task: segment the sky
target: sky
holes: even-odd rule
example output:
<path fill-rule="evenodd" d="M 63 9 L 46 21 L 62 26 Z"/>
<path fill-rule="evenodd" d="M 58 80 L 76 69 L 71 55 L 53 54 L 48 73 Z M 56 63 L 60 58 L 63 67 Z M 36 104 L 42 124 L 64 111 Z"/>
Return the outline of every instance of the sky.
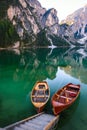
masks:
<path fill-rule="evenodd" d="M 57 11 L 57 13 L 59 20 L 60 21 L 64 19 L 69 15 L 73 13 L 73 12 L 87 4 L 87 0 L 37 0 L 41 3 L 42 7 L 45 7 L 46 9 L 55 8 Z"/>

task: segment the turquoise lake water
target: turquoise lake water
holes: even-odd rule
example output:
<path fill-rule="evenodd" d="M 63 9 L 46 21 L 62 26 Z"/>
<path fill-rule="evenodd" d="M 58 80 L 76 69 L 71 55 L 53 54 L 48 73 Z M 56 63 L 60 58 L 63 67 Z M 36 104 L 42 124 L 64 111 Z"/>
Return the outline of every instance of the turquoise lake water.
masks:
<path fill-rule="evenodd" d="M 13 123 L 19 121 L 32 115 L 36 114 L 36 111 L 34 107 L 31 102 L 30 97 L 31 91 L 35 83 L 39 80 L 41 81 L 46 80 L 50 88 L 50 92 L 51 94 L 50 99 L 46 106 L 45 110 L 46 112 L 50 112 L 52 111 L 51 100 L 52 95 L 59 89 L 68 83 L 80 84 L 81 86 L 81 91 L 80 95 L 74 104 L 69 108 L 61 113 L 59 122 L 58 123 L 58 127 L 57 125 L 56 130 L 87 130 L 87 77 L 87 51 L 83 48 L 72 48 L 74 49 L 66 48 L 59 48 L 51 49 L 41 48 L 43 49 L 38 48 L 38 49 L 17 50 L 9 51 L 5 51 L 7 50 L 0 51 L 0 127 L 3 127 Z"/>

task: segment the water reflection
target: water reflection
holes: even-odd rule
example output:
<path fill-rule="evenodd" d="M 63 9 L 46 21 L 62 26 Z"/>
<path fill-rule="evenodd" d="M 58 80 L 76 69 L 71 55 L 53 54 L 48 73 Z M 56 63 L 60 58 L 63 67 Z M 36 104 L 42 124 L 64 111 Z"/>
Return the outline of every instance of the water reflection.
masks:
<path fill-rule="evenodd" d="M 72 48 L 74 49 L 68 48 L 54 48 L 53 50 L 45 48 L 39 48 L 35 49 L 30 49 L 14 51 L 9 51 L 3 50 L 5 51 L 0 51 L 0 66 L 3 66 L 8 67 L 10 64 L 10 66 L 15 65 L 15 71 L 13 75 L 15 81 L 16 80 L 20 79 L 23 80 L 28 77 L 31 77 L 32 79 L 36 77 L 36 81 L 39 80 L 45 80 L 47 77 L 51 79 L 54 79 L 56 76 L 58 66 L 60 66 L 65 72 L 74 77 L 78 78 L 82 82 L 87 83 L 86 77 L 87 75 L 87 51 L 83 48 Z M 17 53 L 18 52 L 20 53 Z"/>
<path fill-rule="evenodd" d="M 84 109 L 83 110 L 81 115 L 85 115 L 84 110 L 86 113 L 86 109 L 80 107 L 83 105 L 85 106 L 85 103 L 83 104 L 83 100 L 86 100 L 86 91 L 85 91 L 87 87 L 84 87 L 81 82 L 82 82 L 87 85 L 87 78 L 86 80 L 87 74 L 87 51 L 83 48 L 54 48 L 52 51 L 51 48 L 38 48 L 31 49 L 8 51 L 6 50 L 0 51 L 0 127 L 4 126 L 17 121 L 25 118 L 31 115 L 35 114 L 35 110 L 30 100 L 30 93 L 32 89 L 33 86 L 37 80 L 45 80 L 47 81 L 49 86 L 50 86 L 51 96 L 60 88 L 66 84 L 70 82 L 75 83 L 79 83 L 83 86 L 81 86 L 82 90 L 81 94 L 80 105 L 77 103 L 79 107 L 79 108 Z M 49 105 L 51 109 L 51 104 L 49 100 L 47 107 L 46 108 L 49 112 Z M 82 116 L 80 120 L 84 120 L 84 117 Z M 75 107 L 75 112 L 77 109 L 77 107 Z M 79 113 L 81 113 L 80 109 L 79 109 Z M 85 98 L 84 96 L 85 93 Z"/>

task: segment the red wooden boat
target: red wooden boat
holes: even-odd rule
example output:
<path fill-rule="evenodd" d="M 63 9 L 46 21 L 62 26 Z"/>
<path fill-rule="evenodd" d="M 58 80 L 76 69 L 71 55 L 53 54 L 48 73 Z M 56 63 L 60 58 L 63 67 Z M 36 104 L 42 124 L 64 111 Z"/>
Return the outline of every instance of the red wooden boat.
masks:
<path fill-rule="evenodd" d="M 36 82 L 35 86 L 33 88 L 31 95 L 31 101 L 35 107 L 38 113 L 42 112 L 42 111 L 44 108 L 49 99 L 50 95 L 50 91 L 48 85 L 46 81 L 40 81 L 42 82 L 39 81 L 37 82 Z"/>
<path fill-rule="evenodd" d="M 77 98 L 80 92 L 80 85 L 77 85 L 70 83 L 68 84 L 62 88 L 53 95 L 51 100 L 53 108 L 54 115 L 57 115 L 64 110 L 70 106 Z"/>

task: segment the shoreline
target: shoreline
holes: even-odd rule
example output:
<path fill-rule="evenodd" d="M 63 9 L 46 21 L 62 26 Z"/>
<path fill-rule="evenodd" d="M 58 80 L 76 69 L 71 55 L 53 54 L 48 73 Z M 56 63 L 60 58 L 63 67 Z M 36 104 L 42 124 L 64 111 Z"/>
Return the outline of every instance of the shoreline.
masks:
<path fill-rule="evenodd" d="M 32 49 L 39 48 L 49 48 L 47 49 L 51 48 L 53 49 L 56 48 L 66 48 L 70 46 L 56 46 L 52 48 L 51 46 L 34 46 L 30 47 L 32 46 L 26 46 L 28 47 L 25 46 L 23 47 L 17 47 L 19 48 L 10 47 L 4 48 L 0 47 L 0 50 L 10 50 L 19 49 L 23 49 L 34 48 Z"/>

